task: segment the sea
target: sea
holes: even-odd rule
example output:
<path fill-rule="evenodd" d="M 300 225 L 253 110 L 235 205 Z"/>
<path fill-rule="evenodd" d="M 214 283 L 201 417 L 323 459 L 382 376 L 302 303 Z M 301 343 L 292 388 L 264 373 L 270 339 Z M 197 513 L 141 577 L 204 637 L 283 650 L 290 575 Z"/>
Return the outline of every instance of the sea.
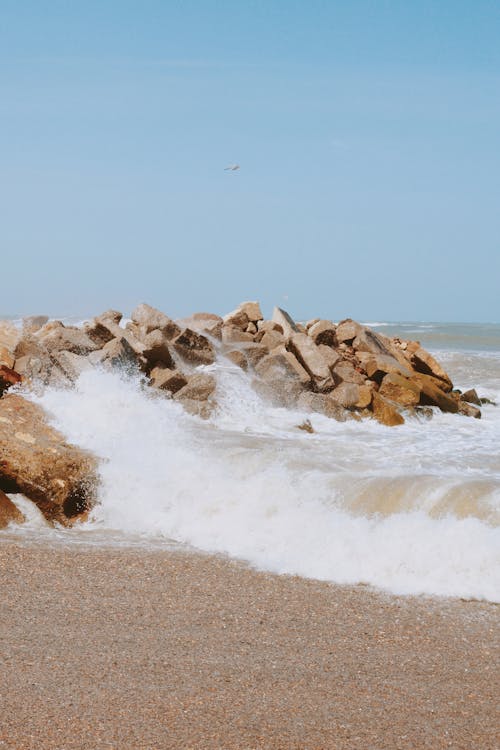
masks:
<path fill-rule="evenodd" d="M 343 585 L 365 585 L 397 595 L 420 595 L 500 601 L 500 325 L 368 321 L 368 325 L 384 334 L 420 341 L 444 366 L 458 389 L 473 388 L 494 403 L 483 405 L 481 420 L 437 412 L 431 418 L 409 418 L 403 426 L 388 428 L 372 420 L 340 423 L 322 416 L 274 407 L 262 399 L 250 386 L 249 375 L 222 358 L 206 369 L 216 375 L 218 410 L 208 422 L 186 414 L 178 404 L 148 389 L 140 378 L 95 370 L 83 374 L 74 390 L 51 390 L 29 395 L 46 408 L 54 425 L 72 442 L 94 452 L 101 459 L 99 501 L 89 521 L 72 529 L 49 528 L 37 510 L 19 496 L 14 498 L 29 517 L 26 525 L 1 532 L 2 538 L 44 544 L 115 545 L 212 553 L 242 561 L 260 570 L 322 580 Z M 309 417 L 315 432 L 309 434 L 296 427 Z"/>

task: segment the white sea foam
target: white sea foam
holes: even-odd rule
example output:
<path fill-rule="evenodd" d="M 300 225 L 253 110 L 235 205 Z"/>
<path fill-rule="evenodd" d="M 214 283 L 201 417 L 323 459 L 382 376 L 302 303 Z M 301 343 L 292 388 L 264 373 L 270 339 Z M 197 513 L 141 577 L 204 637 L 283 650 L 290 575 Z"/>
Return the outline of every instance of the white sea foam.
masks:
<path fill-rule="evenodd" d="M 487 406 L 482 421 L 441 414 L 425 424 L 414 419 L 397 429 L 387 429 L 372 421 L 341 424 L 316 415 L 311 416 L 316 433 L 310 436 L 295 428 L 305 415 L 270 407 L 248 388 L 243 372 L 225 363 L 214 367 L 219 381 L 220 409 L 210 424 L 186 415 L 178 404 L 145 390 L 138 381 L 122 380 L 118 375 L 93 371 L 82 376 L 75 391 L 47 391 L 40 400 L 69 439 L 96 452 L 102 458 L 100 502 L 86 530 L 152 540 L 173 540 L 242 559 L 262 569 L 343 583 L 367 583 L 399 594 L 421 593 L 500 600 L 499 549 L 500 464 L 497 452 L 500 422 L 500 410 Z"/>

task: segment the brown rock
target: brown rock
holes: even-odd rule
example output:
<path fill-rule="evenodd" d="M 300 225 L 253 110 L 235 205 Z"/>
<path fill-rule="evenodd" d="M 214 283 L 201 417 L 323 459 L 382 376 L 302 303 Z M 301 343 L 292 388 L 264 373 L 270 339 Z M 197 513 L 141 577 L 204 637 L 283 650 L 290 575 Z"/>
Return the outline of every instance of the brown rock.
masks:
<path fill-rule="evenodd" d="M 336 382 L 341 382 L 354 383 L 358 385 L 364 385 L 366 378 L 366 376 L 356 370 L 352 362 L 345 360 L 340 360 L 335 366 L 333 371 Z"/>
<path fill-rule="evenodd" d="M 11 523 L 22 524 L 25 520 L 25 516 L 10 499 L 9 497 L 0 490 L 0 529 L 4 529 Z"/>
<path fill-rule="evenodd" d="M 68 526 L 94 505 L 97 482 L 97 463 L 95 458 L 86 452 L 66 442 L 63 436 L 48 424 L 46 415 L 40 407 L 16 394 L 9 394 L 0 400 L 0 489 L 4 492 L 21 493 L 35 502 L 48 520 Z"/>
<path fill-rule="evenodd" d="M 186 327 L 172 342 L 176 351 L 183 359 L 194 364 L 212 364 L 215 360 L 215 351 L 213 346 L 206 337 Z"/>
<path fill-rule="evenodd" d="M 49 354 L 60 351 L 68 351 L 77 354 L 86 355 L 96 350 L 98 346 L 87 334 L 84 330 L 73 327 L 67 327 L 62 324 L 58 326 L 48 330 L 46 326 L 38 331 L 36 338 L 37 342 L 42 344 Z M 25 349 L 18 352 L 20 356 L 24 356 L 30 352 Z"/>
<path fill-rule="evenodd" d="M 335 384 L 328 364 L 323 357 L 321 352 L 312 339 L 306 333 L 296 333 L 291 335 L 288 346 L 289 350 L 293 353 L 299 362 L 314 380 L 320 390 L 333 388 Z"/>
<path fill-rule="evenodd" d="M 22 337 L 22 333 L 20 329 L 8 321 L 0 321 L 0 350 L 6 350 L 11 356 L 15 356 L 15 351 L 18 344 Z"/>
<path fill-rule="evenodd" d="M 227 325 L 229 327 L 238 329 L 242 331 L 245 331 L 250 321 L 247 314 L 241 308 L 237 308 L 237 309 L 229 313 L 223 317 L 224 329 Z"/>
<path fill-rule="evenodd" d="M 312 325 L 312 326 L 308 328 L 308 335 L 311 337 L 315 344 L 320 345 L 333 346 L 337 343 L 335 334 L 336 330 L 336 326 L 331 321 L 323 320 L 319 320 Z"/>
<path fill-rule="evenodd" d="M 0 349 L 0 366 L 4 366 L 9 369 L 13 369 L 15 364 L 15 358 L 12 352 L 10 352 L 7 348 L 2 346 Z"/>
<path fill-rule="evenodd" d="M 372 401 L 373 391 L 374 389 L 368 385 L 360 385 L 359 390 L 359 396 L 358 400 L 355 405 L 357 409 L 365 409 L 369 407 Z"/>
<path fill-rule="evenodd" d="M 263 359 L 269 353 L 267 348 L 261 344 L 252 342 L 252 343 L 244 342 L 240 348 L 240 350 L 244 353 L 247 360 L 250 366 L 255 367 L 259 361 Z"/>
<path fill-rule="evenodd" d="M 451 391 L 452 387 L 452 382 L 449 376 L 439 364 L 432 356 L 432 355 L 421 347 L 420 347 L 411 353 L 410 358 L 413 368 L 418 372 L 423 374 L 430 375 L 444 382 L 441 387 L 447 392 Z"/>
<path fill-rule="evenodd" d="M 254 338 L 252 334 L 247 332 L 243 329 L 233 325 L 229 324 L 224 324 L 222 328 L 222 342 L 225 344 L 232 344 L 240 342 L 253 342 Z"/>
<path fill-rule="evenodd" d="M 343 382 L 330 393 L 331 398 L 338 402 L 342 406 L 347 409 L 355 408 L 360 400 L 361 395 L 360 392 L 360 386 L 354 383 L 347 382 Z"/>
<path fill-rule="evenodd" d="M 402 375 L 408 378 L 412 377 L 412 372 L 409 367 L 404 365 L 394 357 L 382 354 L 376 355 L 368 352 L 366 360 L 359 355 L 358 356 L 362 361 L 368 377 L 380 383 L 385 375 L 391 373 Z"/>
<path fill-rule="evenodd" d="M 151 385 L 157 389 L 167 391 L 174 394 L 187 385 L 187 378 L 178 370 L 157 366 L 150 372 Z"/>
<path fill-rule="evenodd" d="M 142 354 L 150 368 L 158 364 L 160 364 L 168 368 L 173 368 L 175 364 L 170 351 L 170 342 L 168 337 L 164 330 L 155 329 L 148 333 L 143 340 L 143 344 L 144 348 Z"/>
<path fill-rule="evenodd" d="M 459 400 L 458 405 L 458 412 L 463 415 L 480 419 L 481 417 L 481 413 L 480 409 L 473 405 L 464 401 Z"/>
<path fill-rule="evenodd" d="M 110 340 L 101 350 L 89 354 L 89 361 L 94 365 L 101 365 L 108 368 L 117 369 L 121 369 L 127 371 L 131 371 L 142 365 L 142 361 L 138 356 L 125 337 Z"/>
<path fill-rule="evenodd" d="M 374 391 L 372 398 L 372 404 L 373 416 L 382 424 L 389 426 L 396 426 L 404 423 L 404 419 L 393 404 L 378 393 Z"/>
<path fill-rule="evenodd" d="M 65 376 L 71 383 L 75 383 L 83 372 L 92 369 L 92 365 L 88 358 L 68 351 L 56 351 L 51 356 L 52 363 L 63 372 Z"/>
<path fill-rule="evenodd" d="M 267 351 L 271 351 L 278 346 L 284 345 L 286 341 L 284 335 L 275 330 L 273 331 L 267 331 L 261 332 L 255 337 L 255 341 L 259 342 L 269 350 Z"/>
<path fill-rule="evenodd" d="M 32 316 L 24 317 L 22 322 L 23 326 L 23 334 L 30 334 L 35 332 L 42 328 L 49 321 L 49 317 L 45 315 L 40 315 L 36 316 Z"/>
<path fill-rule="evenodd" d="M 246 371 L 248 367 L 248 361 L 245 355 L 242 350 L 235 349 L 225 354 L 226 358 L 227 358 L 234 364 Z"/>
<path fill-rule="evenodd" d="M 475 389 L 470 389 L 461 394 L 460 399 L 461 401 L 470 403 L 479 406 L 481 405 L 481 401 Z"/>
<path fill-rule="evenodd" d="M 318 413 L 341 422 L 345 421 L 351 416 L 343 406 L 329 394 L 314 393 L 309 391 L 305 391 L 298 396 L 297 407 L 306 411 Z"/>
<path fill-rule="evenodd" d="M 294 355 L 283 346 L 279 346 L 257 363 L 254 370 L 265 383 L 272 399 L 278 404 L 288 406 L 295 403 L 300 393 L 305 389 L 311 387 L 312 382 L 309 374 L 298 361 Z"/>
<path fill-rule="evenodd" d="M 328 365 L 332 372 L 336 364 L 341 360 L 341 356 L 332 348 L 326 345 L 320 344 L 318 348 L 323 358 Z"/>
<path fill-rule="evenodd" d="M 274 322 L 281 326 L 284 335 L 287 339 L 294 333 L 298 333 L 299 331 L 296 323 L 286 311 L 276 306 L 273 311 L 272 320 Z"/>
<path fill-rule="evenodd" d="M 283 334 L 283 327 L 278 323 L 274 321 L 270 320 L 265 321 L 259 321 L 257 325 L 258 331 L 263 333 L 269 331 L 276 331 Z"/>
<path fill-rule="evenodd" d="M 337 343 L 351 343 L 362 329 L 361 325 L 351 319 L 345 319 L 338 323 L 335 332 Z"/>
<path fill-rule="evenodd" d="M 159 310 L 147 304 L 143 303 L 135 308 L 131 315 L 131 320 L 143 329 L 146 335 L 155 330 L 158 330 L 165 334 L 167 339 L 172 339 L 181 333 L 181 328 L 169 317 Z"/>
<path fill-rule="evenodd" d="M 0 398 L 4 392 L 10 388 L 10 387 L 19 383 L 23 380 L 19 373 L 13 370 L 2 365 L 0 365 Z"/>
<path fill-rule="evenodd" d="M 433 405 L 437 406 L 444 412 L 456 413 L 458 410 L 458 401 L 443 392 L 436 384 L 436 380 L 431 376 L 420 373 L 414 373 L 413 380 L 420 387 L 421 391 L 420 403 L 423 405 Z"/>
<path fill-rule="evenodd" d="M 396 373 L 391 373 L 384 376 L 378 392 L 382 396 L 389 400 L 397 403 L 404 407 L 413 407 L 420 403 L 421 395 L 421 390 L 418 384 L 412 380 L 401 376 Z"/>
<path fill-rule="evenodd" d="M 239 309 L 245 314 L 250 322 L 257 323 L 263 319 L 263 316 L 261 311 L 260 304 L 256 301 L 251 301 L 247 302 L 244 302 L 239 305 Z"/>
<path fill-rule="evenodd" d="M 246 332 L 252 334 L 253 337 L 257 332 L 258 329 L 257 328 L 256 324 L 252 322 L 250 322 L 247 327 L 246 330 Z"/>
<path fill-rule="evenodd" d="M 216 383 L 215 379 L 212 375 L 205 373 L 196 373 L 188 378 L 187 384 L 174 395 L 176 400 L 206 401 L 213 395 L 216 389 Z"/>

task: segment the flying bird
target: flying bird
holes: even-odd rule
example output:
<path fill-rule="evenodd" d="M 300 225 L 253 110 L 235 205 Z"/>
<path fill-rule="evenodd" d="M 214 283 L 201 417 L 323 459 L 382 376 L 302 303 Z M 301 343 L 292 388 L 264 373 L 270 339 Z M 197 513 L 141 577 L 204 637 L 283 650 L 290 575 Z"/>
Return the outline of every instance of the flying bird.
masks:
<path fill-rule="evenodd" d="M 224 171 L 236 171 L 240 169 L 240 165 L 238 164 L 231 164 L 224 168 Z"/>

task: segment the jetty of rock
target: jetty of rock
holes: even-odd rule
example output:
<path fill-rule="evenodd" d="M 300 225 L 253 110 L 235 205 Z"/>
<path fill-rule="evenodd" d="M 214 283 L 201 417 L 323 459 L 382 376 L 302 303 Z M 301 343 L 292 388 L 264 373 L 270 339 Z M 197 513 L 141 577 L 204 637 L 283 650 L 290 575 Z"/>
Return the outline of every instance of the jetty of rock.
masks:
<path fill-rule="evenodd" d="M 141 375 L 157 395 L 177 401 L 191 414 L 207 419 L 217 407 L 219 386 L 212 364 L 223 362 L 246 371 L 248 386 L 273 404 L 339 420 L 372 418 L 387 426 L 402 425 L 408 416 L 432 416 L 433 409 L 479 418 L 482 401 L 474 389 L 462 393 L 453 387 L 452 380 L 437 360 L 417 342 L 387 337 L 349 318 L 337 322 L 315 318 L 305 323 L 296 322 L 285 310 L 275 307 L 271 319 L 265 320 L 258 302 L 245 302 L 223 317 L 203 311 L 178 321 L 145 303 L 137 306 L 126 323 L 119 311 L 109 310 L 81 326 L 69 326 L 41 315 L 25 319 L 21 328 L 7 321 L 0 321 L 0 493 L 21 492 L 36 503 L 49 521 L 69 525 L 86 514 L 94 502 L 98 472 L 97 459 L 71 445 L 52 427 L 42 409 L 20 393 L 32 386 L 73 387 L 81 374 L 94 368 L 112 368 Z M 5 498 L 1 499 L 4 518 L 16 515 Z M 314 431 L 308 418 L 299 429 Z"/>

